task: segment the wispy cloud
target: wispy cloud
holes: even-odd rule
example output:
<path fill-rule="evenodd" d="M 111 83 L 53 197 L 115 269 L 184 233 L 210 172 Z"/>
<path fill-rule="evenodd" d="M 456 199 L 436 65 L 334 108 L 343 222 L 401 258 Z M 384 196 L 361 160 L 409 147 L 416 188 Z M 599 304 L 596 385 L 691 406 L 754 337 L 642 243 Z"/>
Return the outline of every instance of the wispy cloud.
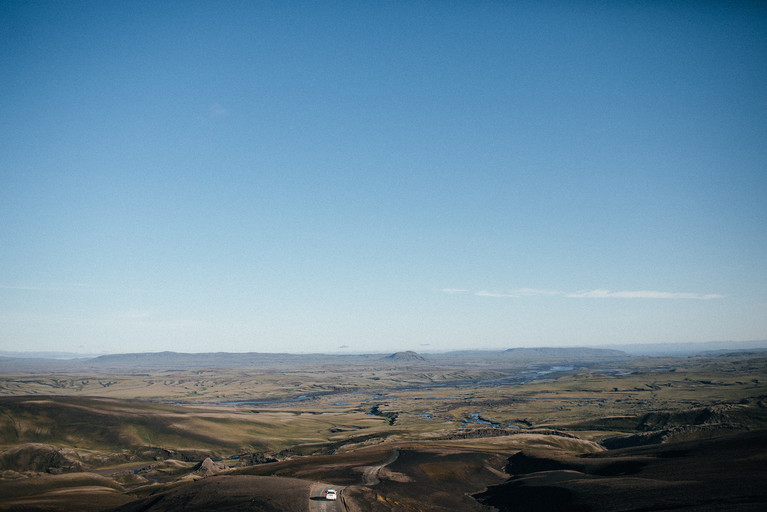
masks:
<path fill-rule="evenodd" d="M 472 292 L 468 289 L 452 288 L 442 288 L 441 292 L 450 294 L 471 293 L 478 296 L 493 297 L 504 297 L 511 298 L 537 296 L 547 296 L 564 295 L 564 293 L 559 291 L 545 289 L 523 288 L 505 291 L 483 290 Z"/>
<path fill-rule="evenodd" d="M 604 289 L 596 289 L 594 290 L 586 290 L 565 294 L 570 298 L 616 298 L 631 299 L 635 298 L 644 299 L 686 299 L 701 300 L 720 299 L 725 297 L 723 295 L 715 294 L 704 294 L 685 292 L 674 292 L 647 290 L 627 291 L 612 291 Z"/>
<path fill-rule="evenodd" d="M 687 292 L 676 292 L 649 290 L 613 291 L 605 289 L 582 290 L 575 292 L 565 292 L 547 289 L 520 288 L 515 290 L 501 291 L 482 290 L 470 293 L 477 296 L 500 298 L 511 298 L 556 296 L 568 298 L 615 299 L 668 299 L 701 300 L 721 299 L 725 296 L 718 294 L 706 294 Z M 463 289 L 445 288 L 440 291 L 447 293 L 466 293 L 470 291 Z"/>
<path fill-rule="evenodd" d="M 474 295 L 486 297 L 509 298 L 517 298 L 520 296 L 516 294 L 505 293 L 492 291 L 483 290 L 474 293 Z"/>
<path fill-rule="evenodd" d="M 553 296 L 562 295 L 561 291 L 546 289 L 521 288 L 512 291 L 511 293 L 515 294 L 520 297 L 525 296 Z"/>
<path fill-rule="evenodd" d="M 440 291 L 444 293 L 448 293 L 452 294 L 463 293 L 467 292 L 469 290 L 464 289 L 452 288 L 444 288 L 440 290 Z"/>

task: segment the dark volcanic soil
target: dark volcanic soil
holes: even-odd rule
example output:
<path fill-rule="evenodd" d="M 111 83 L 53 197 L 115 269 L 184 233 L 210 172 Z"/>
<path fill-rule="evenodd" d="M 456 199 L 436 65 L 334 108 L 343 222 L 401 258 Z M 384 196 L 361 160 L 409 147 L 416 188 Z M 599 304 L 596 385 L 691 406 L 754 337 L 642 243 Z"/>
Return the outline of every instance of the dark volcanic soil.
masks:
<path fill-rule="evenodd" d="M 374 485 L 346 487 L 345 493 L 350 512 L 379 512 L 396 510 L 431 511 L 437 512 L 460 511 L 464 512 L 492 510 L 470 496 L 478 490 L 502 481 L 504 475 L 495 468 L 501 468 L 503 457 L 479 453 L 472 453 L 455 450 L 425 450 L 414 448 L 403 448 L 394 462 L 381 469 L 379 475 L 380 481 Z"/>
<path fill-rule="evenodd" d="M 501 511 L 520 512 L 534 511 L 539 512 L 567 510 L 577 512 L 654 511 L 671 510 L 688 512 L 713 510 L 744 511 L 767 511 L 767 431 L 761 430 L 712 439 L 616 450 L 580 457 L 554 456 L 544 453 L 520 453 L 510 458 L 508 470 L 516 476 L 506 483 L 492 487 L 476 496 L 482 503 L 496 507 Z"/>
<path fill-rule="evenodd" d="M 205 512 L 214 510 L 218 512 L 230 512 L 246 510 L 256 510 L 264 512 L 306 512 L 308 496 L 311 482 L 303 480 L 282 477 L 236 476 L 216 476 L 180 486 L 172 490 L 129 503 L 110 512 L 162 512 L 166 511 Z"/>

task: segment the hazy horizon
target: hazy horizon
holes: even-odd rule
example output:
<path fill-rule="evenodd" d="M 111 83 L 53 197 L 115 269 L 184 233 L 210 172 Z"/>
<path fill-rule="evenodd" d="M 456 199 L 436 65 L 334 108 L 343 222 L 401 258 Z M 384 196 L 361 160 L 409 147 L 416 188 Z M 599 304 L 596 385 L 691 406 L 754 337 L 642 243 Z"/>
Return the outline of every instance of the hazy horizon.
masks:
<path fill-rule="evenodd" d="M 261 2 L 6 2 L 0 5 L 0 220 L 0 350 L 103 352 L 379 352 L 510 348 L 514 346 L 570 346 L 766 339 L 767 316 L 767 5 L 751 2 L 654 4 L 601 3 Z"/>
<path fill-rule="evenodd" d="M 121 352 L 117 351 L 93 353 L 61 351 L 12 351 L 0 350 L 0 357 L 13 358 L 32 358 L 69 360 L 74 359 L 85 359 L 113 355 L 134 355 L 170 353 L 190 355 L 241 354 L 259 353 L 271 355 L 311 355 L 315 354 L 326 355 L 386 355 L 402 352 L 412 352 L 425 355 L 435 355 L 456 352 L 499 352 L 514 349 L 601 349 L 624 351 L 629 354 L 638 355 L 666 355 L 695 353 L 709 351 L 731 350 L 736 351 L 767 350 L 767 340 L 744 340 L 738 341 L 711 341 L 671 343 L 640 343 L 557 346 L 545 345 L 513 346 L 498 348 L 470 347 L 454 348 L 446 350 L 423 347 L 391 351 L 383 350 L 360 352 L 341 347 L 334 351 L 301 352 L 295 351 L 282 352 L 276 351 L 199 351 L 193 352 L 166 350 L 135 352 Z"/>

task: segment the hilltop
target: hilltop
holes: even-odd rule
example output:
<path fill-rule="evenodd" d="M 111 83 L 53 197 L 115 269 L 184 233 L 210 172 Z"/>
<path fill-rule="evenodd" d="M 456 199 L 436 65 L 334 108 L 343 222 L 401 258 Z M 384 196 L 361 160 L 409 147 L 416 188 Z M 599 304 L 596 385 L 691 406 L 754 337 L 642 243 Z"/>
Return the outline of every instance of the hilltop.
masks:
<path fill-rule="evenodd" d="M 419 354 L 413 351 L 405 351 L 403 352 L 397 352 L 387 356 L 384 359 L 395 361 L 425 361 L 425 358 Z"/>

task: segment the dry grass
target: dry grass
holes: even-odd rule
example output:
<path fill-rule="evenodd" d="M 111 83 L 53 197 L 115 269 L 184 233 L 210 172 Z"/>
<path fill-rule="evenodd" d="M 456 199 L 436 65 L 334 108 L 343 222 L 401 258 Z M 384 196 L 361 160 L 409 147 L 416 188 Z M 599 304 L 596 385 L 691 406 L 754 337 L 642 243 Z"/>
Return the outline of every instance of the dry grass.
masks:
<path fill-rule="evenodd" d="M 362 467 L 386 459 L 392 445 L 428 454 L 405 468 L 388 467 L 385 473 L 401 506 L 418 506 L 396 486 L 419 480 L 432 486 L 435 501 L 449 503 L 441 487 L 471 477 L 477 482 L 499 478 L 499 460 L 523 449 L 576 454 L 595 453 L 604 450 L 596 441 L 613 434 L 632 434 L 641 428 L 690 424 L 700 420 L 699 409 L 712 412 L 705 421 L 723 421 L 746 428 L 767 427 L 767 357 L 736 356 L 732 357 L 637 359 L 607 368 L 618 375 L 586 365 L 576 373 L 545 381 L 511 384 L 503 380 L 477 386 L 471 383 L 506 376 L 522 370 L 504 362 L 469 365 L 420 363 L 404 366 L 374 364 L 328 365 L 317 368 L 122 371 L 107 375 L 96 372 L 41 375 L 0 374 L 0 458 L 9 470 L 14 449 L 28 443 L 42 443 L 68 461 L 95 472 L 49 475 L 14 469 L 0 478 L 0 495 L 18 505 L 65 510 L 63 503 L 77 504 L 87 495 L 99 496 L 103 503 L 117 503 L 125 498 L 123 490 L 147 494 L 205 476 L 193 472 L 193 461 L 250 454 L 289 460 L 247 468 L 254 474 L 320 479 L 329 474 L 348 486 L 359 482 Z M 219 402 L 246 400 L 258 402 L 276 399 L 283 402 L 226 405 Z M 241 471 L 239 460 L 219 462 L 234 471 Z M 571 436 L 549 435 L 545 429 L 569 432 Z M 489 438 L 486 431 L 506 432 Z M 453 457 L 458 465 L 440 463 Z M 301 395 L 311 396 L 304 400 L 290 400 Z M 375 503 L 385 503 L 362 492 Z M 500 429 L 476 421 L 498 424 Z"/>

